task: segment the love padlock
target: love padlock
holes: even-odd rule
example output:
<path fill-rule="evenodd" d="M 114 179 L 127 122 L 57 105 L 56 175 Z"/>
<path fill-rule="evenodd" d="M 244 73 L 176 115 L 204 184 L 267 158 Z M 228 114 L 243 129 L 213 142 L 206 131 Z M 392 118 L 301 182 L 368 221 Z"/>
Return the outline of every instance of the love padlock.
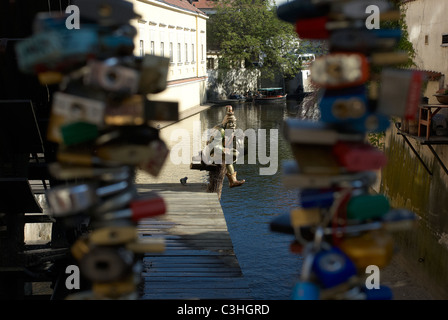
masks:
<path fill-rule="evenodd" d="M 97 283 L 111 282 L 120 280 L 132 272 L 132 268 L 134 261 L 134 254 L 130 251 L 120 247 L 95 246 L 80 259 L 79 263 L 82 274 L 91 281 Z"/>
<path fill-rule="evenodd" d="M 355 265 L 350 258 L 350 257 L 337 247 L 333 247 L 329 250 L 323 250 L 317 253 L 314 260 L 312 269 L 322 285 L 326 288 L 330 288 L 345 282 L 350 278 L 357 275 L 357 270 Z"/>
<path fill-rule="evenodd" d="M 305 174 L 321 174 L 336 175 L 341 173 L 341 168 L 337 160 L 333 155 L 331 146 L 323 145 L 299 144 L 291 144 L 291 149 L 294 157 L 298 163 L 301 169 L 301 172 Z"/>
<path fill-rule="evenodd" d="M 382 151 L 368 143 L 360 142 L 348 142 L 338 141 L 332 148 L 333 153 L 337 159 L 340 165 L 350 172 L 370 170 L 379 170 L 387 164 L 387 157 Z"/>
<path fill-rule="evenodd" d="M 136 240 L 138 236 L 137 231 L 135 226 L 109 226 L 93 230 L 89 236 L 89 240 L 92 245 L 103 246 L 109 246 L 124 245 L 127 243 L 132 242 Z"/>
<path fill-rule="evenodd" d="M 348 219 L 361 220 L 380 218 L 386 214 L 390 209 L 390 204 L 388 198 L 381 194 L 372 195 L 370 194 L 363 194 L 359 195 L 353 196 L 348 200 L 346 211 Z"/>
<path fill-rule="evenodd" d="M 389 264 L 389 263 L 392 258 L 394 247 L 394 241 L 391 234 L 383 230 L 376 230 L 372 231 L 366 232 L 358 236 L 346 237 L 340 242 L 339 247 L 353 262 L 358 270 L 365 271 L 366 267 L 370 265 L 375 265 L 382 268 Z"/>

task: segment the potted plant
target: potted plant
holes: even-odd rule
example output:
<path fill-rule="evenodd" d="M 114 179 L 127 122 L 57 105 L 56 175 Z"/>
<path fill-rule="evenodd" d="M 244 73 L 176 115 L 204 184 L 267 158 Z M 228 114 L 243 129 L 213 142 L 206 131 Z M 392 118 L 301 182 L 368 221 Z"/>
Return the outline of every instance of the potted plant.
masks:
<path fill-rule="evenodd" d="M 447 87 L 437 90 L 435 95 L 434 95 L 441 104 L 448 104 L 448 85 Z"/>

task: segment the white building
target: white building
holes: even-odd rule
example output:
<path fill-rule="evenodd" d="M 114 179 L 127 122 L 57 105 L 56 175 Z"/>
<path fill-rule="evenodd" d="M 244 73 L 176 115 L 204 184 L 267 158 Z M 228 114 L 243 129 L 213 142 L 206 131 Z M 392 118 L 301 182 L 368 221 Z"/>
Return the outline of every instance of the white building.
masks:
<path fill-rule="evenodd" d="M 153 54 L 170 58 L 170 64 L 167 89 L 160 93 L 148 96 L 153 100 L 177 101 L 179 105 L 179 112 L 198 106 L 206 102 L 206 83 L 207 79 L 206 60 L 206 23 L 208 16 L 185 0 L 127 0 L 134 3 L 134 11 L 141 16 L 138 20 L 133 21 L 133 25 L 137 28 L 137 32 L 134 55 Z"/>

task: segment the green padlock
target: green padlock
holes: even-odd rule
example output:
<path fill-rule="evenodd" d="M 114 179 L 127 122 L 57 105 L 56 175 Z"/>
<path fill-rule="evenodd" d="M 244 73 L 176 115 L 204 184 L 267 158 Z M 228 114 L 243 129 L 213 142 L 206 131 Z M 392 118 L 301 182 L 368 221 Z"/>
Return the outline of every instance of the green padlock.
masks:
<path fill-rule="evenodd" d="M 61 133 L 64 144 L 68 146 L 84 142 L 95 140 L 98 136 L 98 129 L 97 125 L 86 122 L 80 121 L 61 126 Z"/>
<path fill-rule="evenodd" d="M 364 220 L 371 219 L 380 218 L 387 213 L 390 209 L 390 204 L 388 199 L 383 195 L 379 194 L 375 195 L 367 194 L 362 194 L 351 197 L 347 205 L 347 219 Z"/>

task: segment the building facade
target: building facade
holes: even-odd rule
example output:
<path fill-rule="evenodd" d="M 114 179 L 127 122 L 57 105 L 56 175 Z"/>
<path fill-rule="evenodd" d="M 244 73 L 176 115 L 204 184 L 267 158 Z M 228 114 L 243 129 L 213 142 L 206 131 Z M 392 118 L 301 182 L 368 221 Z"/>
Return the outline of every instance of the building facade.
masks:
<path fill-rule="evenodd" d="M 133 24 L 137 29 L 137 35 L 135 39 L 135 55 L 154 54 L 170 58 L 170 65 L 168 73 L 168 82 L 167 89 L 160 93 L 150 95 L 149 99 L 155 100 L 174 101 L 179 102 L 179 112 L 185 111 L 206 102 L 206 84 L 207 80 L 206 59 L 206 23 L 208 16 L 185 0 L 128 0 L 134 3 L 134 9 L 140 16 Z"/>

